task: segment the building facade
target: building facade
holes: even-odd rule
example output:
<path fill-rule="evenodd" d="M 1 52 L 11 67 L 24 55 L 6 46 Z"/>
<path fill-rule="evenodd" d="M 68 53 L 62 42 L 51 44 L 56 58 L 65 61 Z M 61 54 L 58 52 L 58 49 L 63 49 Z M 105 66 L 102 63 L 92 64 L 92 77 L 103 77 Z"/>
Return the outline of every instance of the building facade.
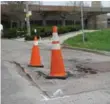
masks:
<path fill-rule="evenodd" d="M 61 26 L 70 25 L 81 25 L 81 16 L 80 7 L 71 6 L 65 7 L 67 6 L 48 6 L 42 5 L 44 6 L 33 5 L 29 5 L 29 10 L 33 11 L 32 12 L 32 16 L 30 18 L 30 23 L 33 25 L 45 26 L 50 25 L 63 25 Z M 108 28 L 110 25 L 110 16 L 105 15 L 109 12 L 110 8 L 102 8 L 100 3 L 99 1 L 95 2 L 97 1 L 93 2 L 92 3 L 92 7 L 85 7 L 83 8 L 84 14 L 84 24 L 85 28 L 95 29 L 98 28 Z M 26 17 L 24 10 L 25 6 L 21 6 L 20 8 L 15 8 L 15 9 L 5 4 L 1 5 L 1 20 L 2 24 L 7 26 L 8 27 L 24 27 L 26 23 L 25 20 L 25 15 Z"/>

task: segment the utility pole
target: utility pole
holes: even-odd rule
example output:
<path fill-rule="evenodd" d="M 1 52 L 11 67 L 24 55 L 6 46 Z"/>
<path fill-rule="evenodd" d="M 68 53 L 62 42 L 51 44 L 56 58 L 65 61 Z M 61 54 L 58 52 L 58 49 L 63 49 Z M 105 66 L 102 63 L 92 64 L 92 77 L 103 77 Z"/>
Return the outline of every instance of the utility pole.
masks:
<path fill-rule="evenodd" d="M 85 38 L 84 27 L 84 23 L 83 10 L 83 2 L 82 0 L 80 6 L 81 4 L 81 20 L 82 32 L 83 40 L 83 44 L 85 42 Z"/>
<path fill-rule="evenodd" d="M 26 18 L 27 30 L 27 35 L 30 36 L 31 34 L 30 25 L 30 21 L 29 16 L 30 18 L 29 13 L 29 3 L 30 2 L 26 1 Z"/>

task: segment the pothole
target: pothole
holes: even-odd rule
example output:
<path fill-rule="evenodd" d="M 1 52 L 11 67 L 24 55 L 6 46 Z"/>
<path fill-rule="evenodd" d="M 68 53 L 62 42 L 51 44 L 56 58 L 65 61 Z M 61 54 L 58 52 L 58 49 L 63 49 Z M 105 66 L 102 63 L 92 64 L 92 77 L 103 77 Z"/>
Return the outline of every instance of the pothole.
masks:
<path fill-rule="evenodd" d="M 97 71 L 96 71 L 91 68 L 87 68 L 80 65 L 78 65 L 76 67 L 78 70 L 77 71 L 86 73 L 91 74 L 97 74 Z"/>
<path fill-rule="evenodd" d="M 73 59 L 68 59 L 68 60 L 65 60 L 66 64 L 69 64 L 67 66 L 69 70 L 73 73 L 74 76 L 77 76 L 77 79 L 79 77 L 85 76 L 86 74 L 97 74 L 97 71 L 92 69 L 92 68 L 83 67 L 82 64 L 86 64 L 90 62 L 86 62 L 91 59 L 88 59 L 82 62 L 82 61 L 79 60 L 77 59 L 75 59 L 73 60 Z M 69 66 L 68 66 L 69 65 Z"/>
<path fill-rule="evenodd" d="M 26 73 L 24 67 L 22 67 L 19 63 L 15 62 L 10 62 L 16 65 L 18 67 L 16 68 L 18 73 L 23 77 L 27 79 L 35 86 L 41 91 L 43 96 L 49 99 L 53 98 L 62 97 L 69 94 L 69 93 L 73 93 L 71 91 L 69 92 L 68 90 L 64 91 L 65 87 L 66 89 L 66 84 L 64 83 L 68 83 L 72 84 L 70 82 L 75 79 L 78 79 L 85 76 L 86 74 L 91 72 L 93 70 L 91 69 L 84 69 L 80 67 L 76 66 L 76 64 L 74 64 L 75 66 L 73 68 L 69 69 L 68 68 L 66 74 L 67 72 L 68 76 L 67 80 L 58 80 L 60 79 L 50 80 L 44 78 L 47 76 L 47 72 L 46 75 L 44 70 L 41 71 L 41 69 L 33 72 L 30 74 Z M 34 73 L 34 78 L 33 76 Z M 72 89 L 71 86 L 70 88 Z"/>
<path fill-rule="evenodd" d="M 23 67 L 18 63 L 14 61 L 8 61 L 9 63 L 14 64 L 15 64 L 17 68 L 16 67 L 16 71 L 17 71 L 19 75 L 23 77 L 31 83 L 31 85 L 32 85 L 38 88 L 42 93 L 42 95 L 48 97 L 46 98 L 50 98 L 50 97 L 47 92 L 47 91 L 42 90 L 38 84 L 34 82 L 33 78 L 27 73 L 25 72 L 25 68 Z M 39 72 L 37 72 L 39 77 L 38 77 L 39 79 L 42 75 L 42 73 L 38 71 Z"/>

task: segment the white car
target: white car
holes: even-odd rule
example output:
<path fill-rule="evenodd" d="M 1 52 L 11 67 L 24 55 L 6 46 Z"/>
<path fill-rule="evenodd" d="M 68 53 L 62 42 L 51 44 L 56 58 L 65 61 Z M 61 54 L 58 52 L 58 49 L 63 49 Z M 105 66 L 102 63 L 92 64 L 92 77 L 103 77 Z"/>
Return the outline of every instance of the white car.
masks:
<path fill-rule="evenodd" d="M 2 37 L 3 33 L 3 26 L 4 25 L 0 24 L 0 34 Z"/>
<path fill-rule="evenodd" d="M 3 30 L 3 26 L 4 25 L 0 24 L 0 31 Z"/>

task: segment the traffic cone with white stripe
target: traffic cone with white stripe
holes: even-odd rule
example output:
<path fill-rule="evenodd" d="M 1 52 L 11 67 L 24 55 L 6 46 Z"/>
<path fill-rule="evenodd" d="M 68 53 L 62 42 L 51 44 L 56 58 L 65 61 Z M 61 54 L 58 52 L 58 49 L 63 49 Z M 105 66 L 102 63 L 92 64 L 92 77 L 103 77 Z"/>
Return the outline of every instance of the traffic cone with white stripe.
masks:
<path fill-rule="evenodd" d="M 30 60 L 30 64 L 27 66 L 36 67 L 43 67 L 42 63 L 41 62 L 40 51 L 38 45 L 38 40 L 36 36 L 34 38 L 34 44 L 32 50 L 31 59 Z"/>
<path fill-rule="evenodd" d="M 53 78 L 66 79 L 67 77 L 67 76 L 64 65 L 62 54 L 60 47 L 59 36 L 58 38 L 57 27 L 55 26 L 53 26 L 53 32 L 52 36 L 53 34 L 52 41 L 52 46 L 51 61 L 51 68 L 50 75 L 46 78 L 50 79 Z"/>

